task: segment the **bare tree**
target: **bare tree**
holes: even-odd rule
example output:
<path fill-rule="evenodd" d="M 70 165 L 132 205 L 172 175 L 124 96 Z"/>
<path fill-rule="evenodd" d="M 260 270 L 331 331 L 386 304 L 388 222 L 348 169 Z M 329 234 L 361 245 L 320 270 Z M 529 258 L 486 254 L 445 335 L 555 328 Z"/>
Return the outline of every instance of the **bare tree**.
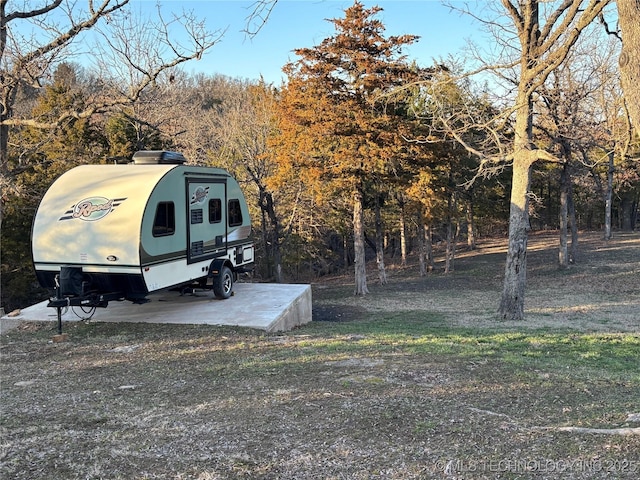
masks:
<path fill-rule="evenodd" d="M 632 122 L 636 129 L 640 129 L 640 90 L 637 85 L 640 85 L 640 23 L 638 20 L 640 17 L 640 0 L 617 0 L 618 17 L 622 40 L 622 49 L 619 59 L 619 63 L 622 82 L 622 86 Z"/>
<path fill-rule="evenodd" d="M 167 142 L 186 154 L 190 161 L 209 164 L 226 168 L 237 178 L 254 202 L 250 202 L 250 209 L 255 206 L 254 213 L 261 218 L 261 235 L 268 271 L 264 273 L 278 282 L 283 282 L 281 253 L 282 229 L 281 220 L 276 211 L 280 195 L 266 184 L 275 165 L 269 155 L 267 140 L 275 129 L 274 107 L 277 93 L 271 86 L 261 82 L 247 81 L 221 76 L 210 77 L 201 75 L 190 77 L 180 73 L 172 83 L 165 85 L 157 102 L 161 107 L 150 112 L 162 135 L 162 142 Z M 164 117 L 166 123 L 160 124 Z"/>
<path fill-rule="evenodd" d="M 612 219 L 614 179 L 614 174 L 624 163 L 630 149 L 632 141 L 632 129 L 626 102 L 621 90 L 621 78 L 620 73 L 611 62 L 612 55 L 602 57 L 602 63 L 594 75 L 600 83 L 590 102 L 590 116 L 592 127 L 589 131 L 592 140 L 591 145 L 596 148 L 597 154 L 589 158 L 588 153 L 583 151 L 584 162 L 595 173 L 597 166 L 605 165 L 606 188 L 599 188 L 605 205 L 604 239 L 609 240 L 612 236 Z M 598 177 L 596 184 L 601 184 Z"/>
<path fill-rule="evenodd" d="M 276 282 L 281 283 L 283 280 L 281 246 L 281 222 L 276 212 L 277 194 L 268 186 L 267 181 L 274 169 L 274 164 L 267 151 L 268 139 L 273 133 L 276 126 L 274 115 L 276 96 L 272 88 L 262 82 L 254 85 L 237 85 L 236 94 L 223 108 L 222 122 L 216 130 L 222 143 L 221 156 L 228 163 L 228 167 L 235 172 L 239 179 L 243 179 L 257 189 L 257 198 L 262 220 L 262 233 L 264 248 L 270 260 Z"/>
<path fill-rule="evenodd" d="M 524 305 L 526 282 L 530 200 L 532 196 L 530 189 L 533 165 L 539 161 L 559 161 L 557 156 L 535 144 L 533 131 L 535 111 L 534 104 L 538 91 L 556 68 L 562 64 L 580 36 L 604 10 L 610 0 L 565 0 L 557 2 L 544 2 L 540 0 L 500 0 L 501 7 L 490 21 L 485 20 L 485 25 L 493 33 L 498 51 L 503 56 L 498 64 L 488 65 L 484 62 L 478 72 L 489 72 L 513 87 L 513 102 L 489 122 L 474 127 L 489 133 L 483 138 L 493 141 L 492 149 L 476 148 L 459 134 L 453 133 L 471 152 L 482 158 L 482 167 L 486 168 L 497 163 L 511 165 L 512 173 L 509 224 L 509 241 L 502 294 L 499 309 L 500 318 L 510 320 L 520 320 L 524 318 Z M 509 141 L 508 145 L 497 126 L 507 130 Z M 443 123 L 451 125 L 450 119 L 444 118 Z"/>
<path fill-rule="evenodd" d="M 516 30 L 521 49 L 519 68 L 519 77 L 515 107 L 514 139 L 512 154 L 512 185 L 509 230 L 509 241 L 503 290 L 499 311 L 502 319 L 519 320 L 524 319 L 524 304 L 526 281 L 526 260 L 529 223 L 528 216 L 532 165 L 539 160 L 557 160 L 554 156 L 536 147 L 532 142 L 533 112 L 533 100 L 536 92 L 553 70 L 563 63 L 571 49 L 581 34 L 603 10 L 608 2 L 592 0 L 585 2 L 577 0 L 565 0 L 555 9 L 548 12 L 545 23 L 541 24 L 540 6 L 537 0 L 521 0 L 518 5 L 508 0 L 501 0 Z"/>
<path fill-rule="evenodd" d="M 619 42 L 602 36 L 594 36 L 580 40 L 563 64 L 551 74 L 548 82 L 540 89 L 538 106 L 541 118 L 536 124 L 536 128 L 550 143 L 550 150 L 556 154 L 562 163 L 560 178 L 560 241 L 559 264 L 561 268 L 566 268 L 576 260 L 577 240 L 577 228 L 572 201 L 572 176 L 608 160 L 613 168 L 614 153 L 619 153 L 619 146 L 628 142 L 629 132 L 625 127 L 626 119 L 619 83 L 619 72 L 613 61 L 619 48 Z M 611 194 L 607 188 L 605 220 L 605 238 L 610 238 Z M 571 226 L 571 250 L 567 240 L 568 226 Z"/>
<path fill-rule="evenodd" d="M 7 11 L 8 0 L 0 0 L 0 110 L 0 180 L 3 191 L 12 188 L 14 172 L 9 165 L 10 129 L 25 126 L 51 130 L 69 119 L 88 118 L 95 114 L 135 102 L 163 73 L 184 62 L 202 57 L 203 52 L 215 45 L 221 34 L 208 32 L 193 14 L 184 13 L 166 21 L 159 13 L 154 21 L 138 19 L 125 9 L 130 0 L 103 0 L 98 3 L 88 0 L 86 9 L 80 8 L 79 4 L 65 0 L 48 0 L 41 8 Z M 21 89 L 29 88 L 38 89 L 51 76 L 54 66 L 75 53 L 81 53 L 89 58 L 95 51 L 100 53 L 98 65 L 102 84 L 97 86 L 83 109 L 71 108 L 61 112 L 57 118 L 43 122 L 22 111 L 16 114 L 15 101 Z M 94 45 L 87 45 L 88 37 L 82 34 L 89 30 L 96 32 L 101 39 Z M 174 42 L 171 37 L 174 30 L 179 28 L 182 33 L 183 43 Z M 115 66 L 124 66 L 127 76 L 115 70 Z M 81 43 L 88 51 L 79 52 Z M 109 49 L 98 47 L 105 42 Z"/>
<path fill-rule="evenodd" d="M 84 31 L 92 28 L 103 18 L 113 14 L 124 7 L 130 0 L 113 1 L 106 0 L 96 8 L 89 1 L 89 10 L 85 12 L 74 11 L 72 6 L 62 0 L 52 0 L 46 3 L 40 8 L 22 11 L 18 10 L 6 12 L 8 0 L 0 0 L 0 68 L 2 75 L 0 82 L 0 160 L 3 175 L 6 169 L 9 127 L 17 125 L 34 125 L 38 123 L 28 118 L 14 118 L 13 113 L 14 103 L 20 88 L 29 87 L 40 88 L 42 80 L 51 74 L 51 66 L 62 59 L 74 40 Z M 48 20 L 53 13 L 60 13 L 61 18 L 68 17 L 71 21 L 65 24 L 55 23 Z M 63 121 L 66 116 L 79 116 L 79 112 L 65 112 L 59 120 Z M 17 25 L 21 23 L 28 31 L 23 34 Z"/>

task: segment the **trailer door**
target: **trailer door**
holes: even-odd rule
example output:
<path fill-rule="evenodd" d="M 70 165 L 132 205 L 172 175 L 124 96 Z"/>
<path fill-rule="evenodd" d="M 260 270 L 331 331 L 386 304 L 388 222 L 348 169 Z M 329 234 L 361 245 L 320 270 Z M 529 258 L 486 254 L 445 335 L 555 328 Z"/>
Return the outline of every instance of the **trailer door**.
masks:
<path fill-rule="evenodd" d="M 187 178 L 187 206 L 188 210 L 187 221 L 188 263 L 205 260 L 226 254 L 227 241 L 226 220 L 226 179 L 198 178 Z"/>

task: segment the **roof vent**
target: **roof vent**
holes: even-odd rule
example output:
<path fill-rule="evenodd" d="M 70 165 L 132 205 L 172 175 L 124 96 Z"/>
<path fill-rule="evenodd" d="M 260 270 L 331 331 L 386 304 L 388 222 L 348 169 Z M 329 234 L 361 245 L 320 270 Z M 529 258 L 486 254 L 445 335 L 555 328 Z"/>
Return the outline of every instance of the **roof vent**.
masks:
<path fill-rule="evenodd" d="M 133 156 L 133 160 L 134 164 L 183 164 L 186 162 L 186 158 L 181 153 L 168 151 L 154 150 L 149 150 L 147 151 L 138 151 Z"/>

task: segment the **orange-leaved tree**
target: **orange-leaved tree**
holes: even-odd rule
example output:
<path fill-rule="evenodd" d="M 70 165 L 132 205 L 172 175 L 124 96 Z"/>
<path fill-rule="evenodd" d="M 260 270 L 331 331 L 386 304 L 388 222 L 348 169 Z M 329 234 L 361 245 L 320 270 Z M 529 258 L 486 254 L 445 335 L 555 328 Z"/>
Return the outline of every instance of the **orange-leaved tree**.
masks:
<path fill-rule="evenodd" d="M 368 294 L 365 263 L 364 216 L 365 195 L 373 194 L 368 189 L 410 156 L 402 133 L 408 126 L 404 102 L 389 94 L 416 77 L 418 71 L 409 64 L 401 53 L 402 47 L 416 41 L 418 37 L 410 35 L 384 37 L 384 24 L 374 16 L 382 10 L 379 6 L 367 9 L 358 1 L 345 10 L 345 18 L 329 20 L 335 25 L 336 33 L 314 47 L 294 50 L 300 59 L 283 67 L 289 79 L 282 92 L 280 104 L 280 136 L 274 142 L 280 169 L 278 174 L 279 178 L 298 178 L 320 200 L 329 200 L 334 196 L 349 197 L 352 201 L 355 271 L 355 295 Z"/>

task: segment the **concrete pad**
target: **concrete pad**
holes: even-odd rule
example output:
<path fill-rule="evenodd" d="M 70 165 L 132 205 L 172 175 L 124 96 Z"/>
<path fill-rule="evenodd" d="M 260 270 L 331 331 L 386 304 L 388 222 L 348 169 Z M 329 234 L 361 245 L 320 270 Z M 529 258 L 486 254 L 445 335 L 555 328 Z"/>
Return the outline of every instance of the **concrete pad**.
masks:
<path fill-rule="evenodd" d="M 211 291 L 198 291 L 194 294 L 181 295 L 173 291 L 164 291 L 153 293 L 148 296 L 150 302 L 140 305 L 134 304 L 128 301 L 110 302 L 108 308 L 97 308 L 95 314 L 90 318 L 94 321 L 110 322 L 197 324 L 240 326 L 264 330 L 268 332 L 285 331 L 312 321 L 312 298 L 310 285 L 291 284 L 236 283 L 234 287 L 234 296 L 224 300 L 216 299 Z M 19 315 L 11 317 L 4 316 L 1 320 L 2 325 L 16 324 L 22 321 L 57 321 L 56 309 L 47 307 L 48 300 L 21 310 Z M 84 315 L 81 308 L 74 306 L 75 313 L 69 308 L 62 316 L 64 330 L 64 322 L 81 320 L 79 316 Z"/>

